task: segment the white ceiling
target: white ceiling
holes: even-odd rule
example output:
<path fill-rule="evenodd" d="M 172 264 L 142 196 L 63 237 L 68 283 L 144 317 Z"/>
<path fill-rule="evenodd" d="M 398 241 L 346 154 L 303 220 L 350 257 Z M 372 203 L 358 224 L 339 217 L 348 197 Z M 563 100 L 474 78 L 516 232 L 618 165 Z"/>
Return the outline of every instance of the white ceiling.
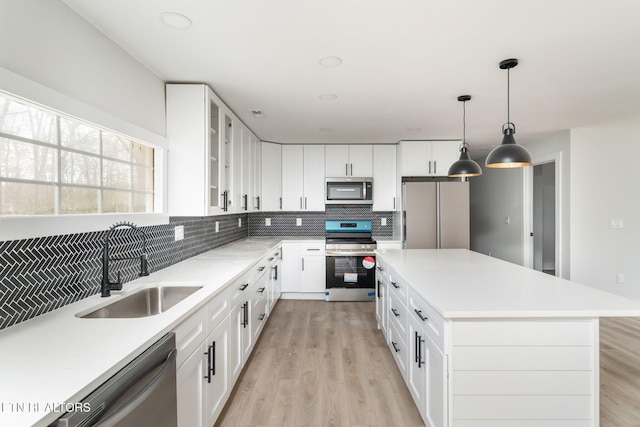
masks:
<path fill-rule="evenodd" d="M 262 140 L 289 143 L 387 143 L 405 139 L 456 139 L 462 137 L 462 105 L 456 97 L 468 93 L 474 98 L 467 103 L 467 139 L 476 155 L 501 140 L 501 126 L 506 120 L 507 71 L 500 70 L 497 63 L 506 58 L 519 58 L 520 64 L 511 71 L 511 119 L 516 125 L 516 141 L 525 143 L 552 132 L 596 123 L 640 111 L 640 1 L 632 0 L 269 0 L 62 0 L 166 82 L 206 82 Z M 191 27 L 182 31 L 165 26 L 158 15 L 166 11 L 182 13 L 194 22 Z M 320 67 L 318 60 L 328 56 L 342 57 L 342 65 L 332 68 Z M 265 118 L 253 118 L 250 111 L 258 108 L 264 112 Z M 317 98 L 322 94 L 337 94 L 333 102 Z"/>

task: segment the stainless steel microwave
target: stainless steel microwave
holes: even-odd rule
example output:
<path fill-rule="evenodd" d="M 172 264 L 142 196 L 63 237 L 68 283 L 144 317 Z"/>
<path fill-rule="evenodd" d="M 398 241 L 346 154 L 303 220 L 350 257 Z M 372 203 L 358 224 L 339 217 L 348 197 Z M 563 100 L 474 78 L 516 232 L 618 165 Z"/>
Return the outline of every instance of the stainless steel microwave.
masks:
<path fill-rule="evenodd" d="M 369 205 L 373 204 L 373 199 L 372 178 L 326 178 L 326 204 L 360 204 Z"/>

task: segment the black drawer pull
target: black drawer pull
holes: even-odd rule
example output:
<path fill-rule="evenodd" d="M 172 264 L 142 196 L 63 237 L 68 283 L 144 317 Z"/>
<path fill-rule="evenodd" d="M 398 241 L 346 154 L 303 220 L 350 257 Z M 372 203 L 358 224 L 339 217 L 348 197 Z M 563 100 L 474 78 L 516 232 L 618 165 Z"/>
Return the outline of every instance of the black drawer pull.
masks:
<path fill-rule="evenodd" d="M 422 311 L 420 310 L 414 309 L 415 312 L 422 321 L 427 321 L 428 319 L 428 317 L 422 315 Z"/>
<path fill-rule="evenodd" d="M 397 310 L 393 308 L 391 308 L 392 313 L 397 317 L 399 317 L 399 314 Z"/>
<path fill-rule="evenodd" d="M 239 289 L 240 291 L 244 291 L 248 286 L 248 284 L 244 284 L 242 285 L 241 285 Z"/>
<path fill-rule="evenodd" d="M 266 316 L 266 314 L 262 313 L 264 314 L 262 314 L 259 316 L 259 320 L 262 321 Z"/>
<path fill-rule="evenodd" d="M 394 287 L 394 288 L 398 289 L 401 287 L 395 282 L 391 281 L 391 283 Z"/>
<path fill-rule="evenodd" d="M 400 349 L 398 348 L 396 343 L 392 341 L 391 343 L 395 351 L 396 352 L 400 352 Z"/>
<path fill-rule="evenodd" d="M 261 294 L 265 291 L 265 287 L 262 287 L 258 289 L 258 293 L 262 293 Z"/>

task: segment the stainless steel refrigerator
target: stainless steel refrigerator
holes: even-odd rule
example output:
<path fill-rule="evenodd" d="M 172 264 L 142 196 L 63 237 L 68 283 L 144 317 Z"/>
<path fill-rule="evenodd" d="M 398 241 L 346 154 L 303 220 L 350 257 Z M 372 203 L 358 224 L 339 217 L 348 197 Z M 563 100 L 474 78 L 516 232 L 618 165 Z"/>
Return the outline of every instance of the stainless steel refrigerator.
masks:
<path fill-rule="evenodd" d="M 403 195 L 403 248 L 410 249 L 463 248 L 468 249 L 470 245 L 469 212 L 469 183 L 458 181 L 408 181 L 402 183 Z"/>

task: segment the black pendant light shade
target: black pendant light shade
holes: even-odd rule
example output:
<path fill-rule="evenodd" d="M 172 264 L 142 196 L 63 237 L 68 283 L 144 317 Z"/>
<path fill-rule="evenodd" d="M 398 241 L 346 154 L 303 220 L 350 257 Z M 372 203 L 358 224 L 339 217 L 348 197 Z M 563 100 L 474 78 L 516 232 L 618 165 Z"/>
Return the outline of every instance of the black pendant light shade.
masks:
<path fill-rule="evenodd" d="M 458 101 L 463 102 L 463 141 L 460 150 L 460 158 L 452 164 L 448 172 L 448 177 L 459 177 L 464 178 L 482 175 L 482 170 L 478 163 L 471 159 L 469 155 L 469 146 L 466 142 L 466 113 L 465 102 L 471 99 L 471 95 L 463 95 L 458 97 Z"/>
<path fill-rule="evenodd" d="M 485 165 L 492 168 L 511 168 L 529 166 L 532 164 L 532 158 L 527 149 L 522 146 L 516 144 L 514 136 L 515 130 L 515 125 L 509 121 L 509 70 L 518 65 L 518 59 L 507 59 L 502 61 L 499 64 L 500 69 L 506 69 L 508 74 L 507 97 L 507 123 L 504 124 L 502 131 L 504 136 L 501 144 L 493 149 L 486 158 Z"/>

